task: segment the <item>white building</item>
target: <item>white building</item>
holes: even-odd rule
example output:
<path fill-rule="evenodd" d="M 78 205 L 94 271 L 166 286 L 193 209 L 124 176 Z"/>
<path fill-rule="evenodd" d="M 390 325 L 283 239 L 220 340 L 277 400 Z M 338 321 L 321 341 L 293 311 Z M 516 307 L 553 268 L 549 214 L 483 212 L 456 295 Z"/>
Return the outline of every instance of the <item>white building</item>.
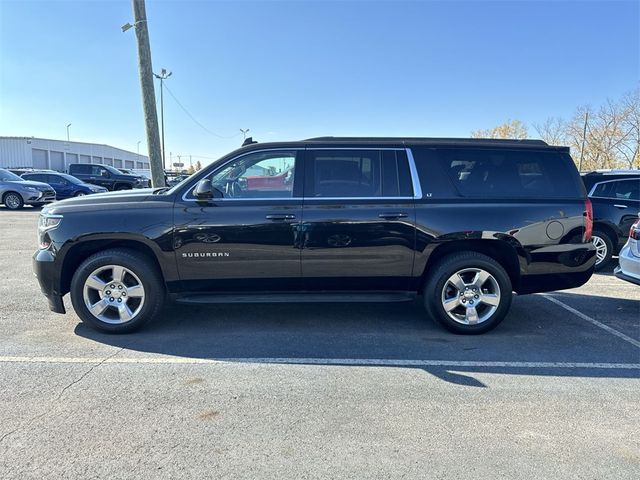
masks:
<path fill-rule="evenodd" d="M 49 169 L 62 172 L 66 171 L 70 163 L 89 163 L 110 165 L 116 168 L 123 168 L 139 170 L 149 170 L 149 157 L 107 145 L 81 142 L 24 137 L 0 137 L 0 168 L 21 168 Z"/>

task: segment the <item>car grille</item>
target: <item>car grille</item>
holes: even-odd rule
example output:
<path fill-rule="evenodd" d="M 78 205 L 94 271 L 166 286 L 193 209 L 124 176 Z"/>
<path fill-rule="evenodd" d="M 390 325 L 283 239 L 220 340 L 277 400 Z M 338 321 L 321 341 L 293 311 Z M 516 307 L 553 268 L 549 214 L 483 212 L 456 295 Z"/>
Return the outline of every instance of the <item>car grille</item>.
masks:
<path fill-rule="evenodd" d="M 52 189 L 48 189 L 46 190 L 42 190 L 42 195 L 41 200 L 44 201 L 55 201 L 56 197 L 56 192 Z"/>

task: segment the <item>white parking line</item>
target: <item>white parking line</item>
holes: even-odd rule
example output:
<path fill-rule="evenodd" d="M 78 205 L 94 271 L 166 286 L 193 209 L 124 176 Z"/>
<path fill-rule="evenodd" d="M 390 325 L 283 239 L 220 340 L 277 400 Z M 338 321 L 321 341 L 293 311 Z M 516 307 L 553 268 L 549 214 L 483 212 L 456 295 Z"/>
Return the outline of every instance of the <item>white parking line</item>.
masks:
<path fill-rule="evenodd" d="M 404 367 L 469 367 L 551 369 L 640 369 L 640 363 L 592 363 L 570 362 L 523 362 L 501 361 L 467 361 L 388 359 L 322 358 L 282 358 L 278 357 L 236 358 L 223 358 L 217 359 L 173 357 L 151 357 L 129 358 L 115 356 L 107 359 L 96 357 L 52 357 L 0 356 L 0 363 L 39 363 L 62 364 L 89 364 L 93 363 L 112 364 L 185 364 L 189 365 L 200 364 L 227 364 L 231 363 L 264 364 L 324 365 L 351 366 L 381 366 Z"/>
<path fill-rule="evenodd" d="M 588 322 L 614 335 L 639 348 L 640 348 L 640 342 L 604 324 L 581 312 L 557 299 L 547 294 L 542 294 L 543 297 Z"/>

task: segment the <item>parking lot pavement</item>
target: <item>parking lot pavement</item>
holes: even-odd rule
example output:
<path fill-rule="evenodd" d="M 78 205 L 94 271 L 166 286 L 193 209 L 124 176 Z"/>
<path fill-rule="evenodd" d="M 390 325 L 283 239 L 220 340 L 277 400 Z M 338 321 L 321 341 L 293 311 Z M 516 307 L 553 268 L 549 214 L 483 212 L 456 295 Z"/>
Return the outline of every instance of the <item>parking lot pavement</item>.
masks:
<path fill-rule="evenodd" d="M 389 304 L 172 306 L 166 309 L 161 319 L 136 334 L 121 336 L 99 334 L 85 327 L 71 311 L 63 316 L 50 313 L 31 273 L 30 257 L 35 247 L 36 210 L 9 212 L 0 208 L 0 269 L 4 277 L 0 287 L 0 478 L 114 477 L 119 478 L 469 478 L 636 478 L 640 463 L 640 413 L 640 289 L 608 274 L 595 275 L 587 285 L 575 290 L 515 298 L 510 315 L 496 330 L 480 337 L 450 335 L 425 318 L 419 303 Z"/>

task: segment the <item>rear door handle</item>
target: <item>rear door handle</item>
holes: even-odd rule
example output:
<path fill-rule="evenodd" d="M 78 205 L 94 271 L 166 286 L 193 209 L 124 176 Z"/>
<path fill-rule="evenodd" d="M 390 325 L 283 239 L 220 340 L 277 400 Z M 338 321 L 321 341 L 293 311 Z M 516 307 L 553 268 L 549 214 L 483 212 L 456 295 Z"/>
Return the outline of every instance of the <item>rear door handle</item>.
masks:
<path fill-rule="evenodd" d="M 621 209 L 626 209 L 628 206 L 627 205 L 615 204 L 614 203 L 614 207 Z"/>
<path fill-rule="evenodd" d="M 406 213 L 398 212 L 386 212 L 378 214 L 379 218 L 388 219 L 402 218 L 406 218 L 407 214 Z"/>
<path fill-rule="evenodd" d="M 269 214 L 271 215 L 266 215 L 265 219 L 272 220 L 292 220 L 296 218 L 296 216 L 291 214 Z"/>

